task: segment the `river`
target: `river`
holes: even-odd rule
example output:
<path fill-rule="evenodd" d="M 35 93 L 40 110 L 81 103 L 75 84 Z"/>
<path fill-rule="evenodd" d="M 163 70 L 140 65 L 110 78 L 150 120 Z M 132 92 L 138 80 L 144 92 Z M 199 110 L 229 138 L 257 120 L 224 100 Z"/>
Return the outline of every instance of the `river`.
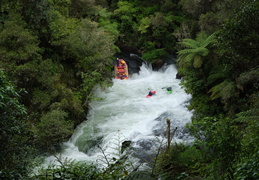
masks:
<path fill-rule="evenodd" d="M 164 66 L 159 71 L 155 71 L 143 63 L 139 73 L 134 74 L 127 80 L 113 80 L 113 86 L 105 90 L 97 88 L 94 95 L 99 99 L 90 103 L 91 109 L 87 116 L 87 120 L 78 126 L 70 140 L 64 143 L 60 155 L 63 159 L 67 158 L 77 161 L 97 162 L 102 163 L 103 153 L 111 157 L 118 157 L 122 156 L 120 150 L 122 142 L 130 142 L 131 151 L 136 161 L 142 162 L 155 152 L 165 138 L 164 135 L 167 127 L 166 122 L 166 118 L 170 119 L 172 132 L 176 127 L 177 129 L 171 143 L 177 143 L 181 142 L 188 143 L 193 141 L 184 126 L 191 121 L 192 112 L 188 111 L 187 106 L 191 96 L 185 93 L 179 84 L 180 80 L 175 78 L 177 71 L 175 65 Z M 45 165 L 57 163 L 54 156 L 50 156 L 45 159 Z M 150 98 L 145 97 L 149 91 L 148 89 L 154 90 L 158 93 Z M 168 93 L 162 88 L 166 86 L 172 86 L 173 90 L 172 94 Z"/>

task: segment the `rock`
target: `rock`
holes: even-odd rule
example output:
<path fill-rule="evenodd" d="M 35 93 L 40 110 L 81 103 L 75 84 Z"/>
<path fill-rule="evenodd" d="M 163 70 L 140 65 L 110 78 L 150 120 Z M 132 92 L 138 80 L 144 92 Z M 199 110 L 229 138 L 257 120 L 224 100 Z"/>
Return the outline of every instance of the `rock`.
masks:
<path fill-rule="evenodd" d="M 129 146 L 130 148 L 131 141 L 124 141 L 123 143 L 122 141 L 121 152 L 122 154 Z"/>

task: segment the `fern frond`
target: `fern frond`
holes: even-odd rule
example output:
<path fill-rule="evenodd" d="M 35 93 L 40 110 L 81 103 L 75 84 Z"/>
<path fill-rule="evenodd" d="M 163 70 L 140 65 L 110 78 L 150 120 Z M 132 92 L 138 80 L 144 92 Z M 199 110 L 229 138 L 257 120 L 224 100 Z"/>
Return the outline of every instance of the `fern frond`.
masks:
<path fill-rule="evenodd" d="M 227 82 L 223 88 L 222 87 L 221 93 L 221 97 L 223 101 L 226 101 L 231 98 L 236 96 L 237 92 L 237 89 L 235 83 L 236 82 L 228 81 Z"/>
<path fill-rule="evenodd" d="M 181 50 L 177 53 L 180 55 L 186 54 L 195 53 L 196 50 L 194 49 L 185 49 Z"/>
<path fill-rule="evenodd" d="M 208 76 L 207 81 L 208 85 L 210 85 L 214 83 L 219 80 L 226 79 L 228 74 L 226 72 L 225 68 L 221 67 L 217 68 L 215 68 L 215 70 L 211 72 L 212 73 Z"/>
<path fill-rule="evenodd" d="M 200 68 L 202 65 L 203 64 L 202 57 L 198 55 L 197 54 L 194 58 L 193 65 L 194 68 Z"/>
<path fill-rule="evenodd" d="M 254 108 L 243 112 L 241 112 L 237 114 L 237 118 L 235 120 L 236 122 L 247 123 L 251 122 L 252 121 L 259 121 L 259 110 L 258 108 Z"/>
<path fill-rule="evenodd" d="M 195 40 L 191 39 L 184 39 L 183 41 L 178 44 L 181 44 L 183 47 L 188 48 L 194 49 L 198 47 L 199 47 L 199 45 Z"/>
<path fill-rule="evenodd" d="M 243 73 L 239 76 L 238 80 L 240 84 L 244 85 L 249 84 L 255 82 L 259 82 L 259 68 L 254 68 L 256 69 L 253 69 L 249 71 Z"/>
<path fill-rule="evenodd" d="M 212 93 L 210 97 L 211 97 L 212 100 L 216 99 L 222 96 L 222 90 L 229 82 L 226 80 L 221 83 L 213 87 L 209 90 L 209 93 Z"/>
<path fill-rule="evenodd" d="M 188 54 L 185 58 L 185 62 L 189 64 L 192 64 L 192 62 L 194 59 L 196 55 L 195 53 L 192 53 Z"/>
<path fill-rule="evenodd" d="M 185 60 L 186 54 L 181 54 L 183 55 L 179 55 L 177 61 L 178 66 L 180 67 L 184 67 L 185 63 Z"/>
<path fill-rule="evenodd" d="M 180 64 L 184 66 L 184 64 L 193 64 L 191 65 L 195 68 L 200 68 L 203 64 L 204 63 L 203 60 L 205 60 L 201 57 L 205 57 L 208 56 L 210 51 L 206 46 L 214 42 L 215 38 L 215 33 L 209 36 L 204 33 L 200 33 L 195 40 L 191 39 L 184 39 L 183 42 L 178 43 L 181 44 L 185 49 L 179 51 L 178 54 L 180 58 L 181 63 Z"/>
<path fill-rule="evenodd" d="M 205 57 L 206 56 L 209 54 L 209 50 L 208 49 L 203 47 L 200 47 L 196 49 L 195 50 L 194 52 L 200 55 Z"/>
<path fill-rule="evenodd" d="M 206 33 L 202 32 L 201 32 L 197 35 L 196 40 L 196 41 L 200 42 L 202 45 L 202 42 L 206 40 L 208 37 L 208 35 Z"/>
<path fill-rule="evenodd" d="M 205 39 L 201 44 L 202 47 L 206 47 L 210 45 L 210 44 L 214 44 L 217 43 L 216 37 L 216 33 L 214 33 L 212 34 Z"/>

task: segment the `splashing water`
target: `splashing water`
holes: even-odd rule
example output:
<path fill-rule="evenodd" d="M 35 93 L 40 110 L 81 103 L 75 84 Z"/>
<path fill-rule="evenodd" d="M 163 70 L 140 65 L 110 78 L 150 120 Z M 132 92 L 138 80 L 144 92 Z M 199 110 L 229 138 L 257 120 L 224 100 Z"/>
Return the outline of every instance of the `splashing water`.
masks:
<path fill-rule="evenodd" d="M 166 118 L 170 119 L 172 131 L 177 127 L 177 131 L 173 138 L 174 142 L 189 142 L 193 140 L 189 135 L 184 126 L 191 121 L 191 113 L 186 107 L 191 96 L 186 94 L 179 84 L 181 80 L 175 79 L 177 71 L 174 65 L 165 66 L 159 71 L 154 71 L 149 67 L 142 65 L 140 72 L 131 76 L 128 80 L 113 80 L 113 86 L 104 91 L 99 89 L 96 90 L 95 95 L 98 98 L 102 98 L 102 100 L 90 102 L 91 109 L 85 122 L 78 126 L 70 140 L 62 145 L 64 146 L 60 156 L 78 161 L 96 162 L 100 158 L 101 152 L 97 145 L 103 149 L 106 154 L 113 154 L 115 150 L 114 144 L 122 143 L 122 141 L 130 141 L 132 146 L 134 147 L 139 159 L 144 158 L 142 155 L 152 150 L 156 141 L 157 137 L 162 137 L 166 130 Z M 55 158 L 51 156 L 45 159 L 45 165 L 55 163 Z M 149 91 L 148 89 L 154 90 L 158 93 L 150 98 L 145 97 Z M 166 86 L 172 86 L 173 91 L 172 95 L 168 93 L 162 88 Z"/>

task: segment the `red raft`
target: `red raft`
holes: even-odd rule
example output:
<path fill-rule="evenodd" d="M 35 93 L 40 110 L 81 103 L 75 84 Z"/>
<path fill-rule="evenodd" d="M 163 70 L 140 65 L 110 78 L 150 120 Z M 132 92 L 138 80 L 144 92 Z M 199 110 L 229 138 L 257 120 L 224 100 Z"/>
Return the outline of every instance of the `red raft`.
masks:
<path fill-rule="evenodd" d="M 117 57 L 117 61 L 115 65 L 114 64 L 115 79 L 127 80 L 128 78 L 128 68 L 127 63 L 122 59 L 118 59 Z"/>

